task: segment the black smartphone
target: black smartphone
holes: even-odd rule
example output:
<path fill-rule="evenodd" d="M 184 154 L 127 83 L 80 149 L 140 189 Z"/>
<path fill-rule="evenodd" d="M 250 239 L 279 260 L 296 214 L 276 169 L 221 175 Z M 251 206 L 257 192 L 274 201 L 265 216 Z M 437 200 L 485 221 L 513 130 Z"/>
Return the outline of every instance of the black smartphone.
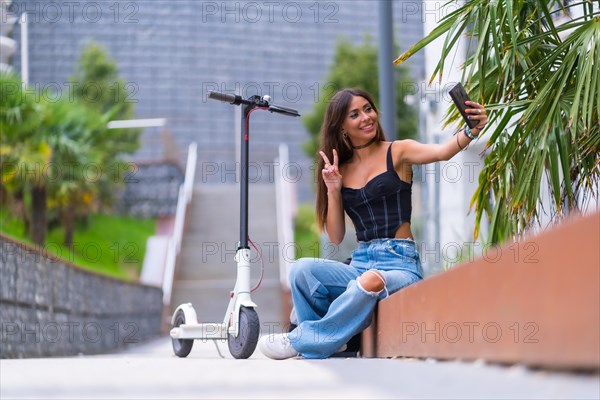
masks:
<path fill-rule="evenodd" d="M 479 122 L 479 120 L 473 119 L 469 119 L 468 117 L 470 114 L 465 113 L 465 109 L 471 108 L 464 103 L 470 100 L 466 91 L 460 82 L 449 91 L 451 97 L 466 123 L 470 128 L 474 128 Z"/>

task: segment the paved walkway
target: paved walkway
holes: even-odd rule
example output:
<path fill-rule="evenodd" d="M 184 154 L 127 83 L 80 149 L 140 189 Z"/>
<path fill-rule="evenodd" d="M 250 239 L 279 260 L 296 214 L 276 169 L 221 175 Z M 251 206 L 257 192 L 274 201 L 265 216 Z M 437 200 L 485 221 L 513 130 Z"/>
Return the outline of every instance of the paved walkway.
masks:
<path fill-rule="evenodd" d="M 410 359 L 345 359 L 311 360 L 295 359 L 276 361 L 267 359 L 257 351 L 249 360 L 234 360 L 228 352 L 227 343 L 218 343 L 226 359 L 220 359 L 213 343 L 196 341 L 189 357 L 185 359 L 174 357 L 169 338 L 164 338 L 115 354 L 109 355 L 50 359 L 0 360 L 0 398 L 4 400 L 18 398 L 68 399 L 105 398 L 124 399 L 195 398 L 294 399 L 305 398 L 382 399 L 435 398 L 486 399 L 490 398 L 549 399 L 600 399 L 600 379 L 598 375 L 556 373 L 545 371 L 533 371 L 521 366 L 502 367 L 478 362 L 440 362 Z"/>

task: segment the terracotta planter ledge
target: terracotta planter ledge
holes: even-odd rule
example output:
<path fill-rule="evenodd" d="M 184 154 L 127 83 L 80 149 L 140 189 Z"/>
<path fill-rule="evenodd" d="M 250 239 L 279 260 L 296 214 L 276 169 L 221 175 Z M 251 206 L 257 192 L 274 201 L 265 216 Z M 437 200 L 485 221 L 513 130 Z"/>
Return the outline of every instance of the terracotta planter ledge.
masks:
<path fill-rule="evenodd" d="M 421 357 L 445 359 L 481 359 L 503 363 L 521 363 L 533 366 L 600 370 L 600 212 L 567 221 L 548 231 L 520 242 L 490 250 L 486 256 L 426 279 L 399 292 L 379 303 L 372 325 L 363 333 L 363 355 L 367 357 Z"/>

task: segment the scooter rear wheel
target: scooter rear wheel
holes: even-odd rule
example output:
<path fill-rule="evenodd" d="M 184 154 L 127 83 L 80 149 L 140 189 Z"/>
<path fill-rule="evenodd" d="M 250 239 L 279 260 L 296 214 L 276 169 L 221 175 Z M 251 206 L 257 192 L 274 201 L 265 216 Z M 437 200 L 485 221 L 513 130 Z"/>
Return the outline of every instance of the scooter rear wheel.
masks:
<path fill-rule="evenodd" d="M 250 357 L 256 348 L 260 331 L 260 325 L 258 316 L 256 312 L 253 308 L 241 307 L 239 315 L 239 330 L 237 338 L 230 334 L 228 336 L 228 345 L 230 352 L 235 359 L 246 359 Z"/>
<path fill-rule="evenodd" d="M 194 341 L 193 339 L 172 339 L 172 344 L 174 352 L 177 356 L 183 358 L 188 356 L 192 349 Z M 178 310 L 176 314 L 174 323 L 172 327 L 178 327 L 186 323 L 184 311 Z"/>

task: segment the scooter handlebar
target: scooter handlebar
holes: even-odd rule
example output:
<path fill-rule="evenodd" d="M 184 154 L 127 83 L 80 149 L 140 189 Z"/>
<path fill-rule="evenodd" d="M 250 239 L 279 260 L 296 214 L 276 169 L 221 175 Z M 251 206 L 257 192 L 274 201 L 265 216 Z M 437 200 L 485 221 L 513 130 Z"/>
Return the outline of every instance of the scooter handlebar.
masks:
<path fill-rule="evenodd" d="M 208 94 L 208 98 L 215 100 L 226 102 L 230 104 L 236 105 L 245 104 L 255 104 L 259 106 L 265 107 L 269 111 L 289 116 L 301 116 L 297 110 L 281 106 L 269 104 L 270 98 L 268 100 L 266 97 L 260 98 L 259 99 L 257 95 L 257 100 L 253 103 L 250 98 L 249 100 L 244 100 L 241 96 L 232 94 L 221 93 L 221 92 L 210 91 Z"/>
<path fill-rule="evenodd" d="M 271 105 L 268 109 L 269 111 L 289 116 L 293 116 L 295 117 L 300 116 L 299 112 L 297 110 L 281 106 Z"/>
<path fill-rule="evenodd" d="M 239 100 L 237 95 L 223 93 L 212 91 L 211 90 L 208 94 L 208 98 L 233 104 L 239 104 Z"/>

